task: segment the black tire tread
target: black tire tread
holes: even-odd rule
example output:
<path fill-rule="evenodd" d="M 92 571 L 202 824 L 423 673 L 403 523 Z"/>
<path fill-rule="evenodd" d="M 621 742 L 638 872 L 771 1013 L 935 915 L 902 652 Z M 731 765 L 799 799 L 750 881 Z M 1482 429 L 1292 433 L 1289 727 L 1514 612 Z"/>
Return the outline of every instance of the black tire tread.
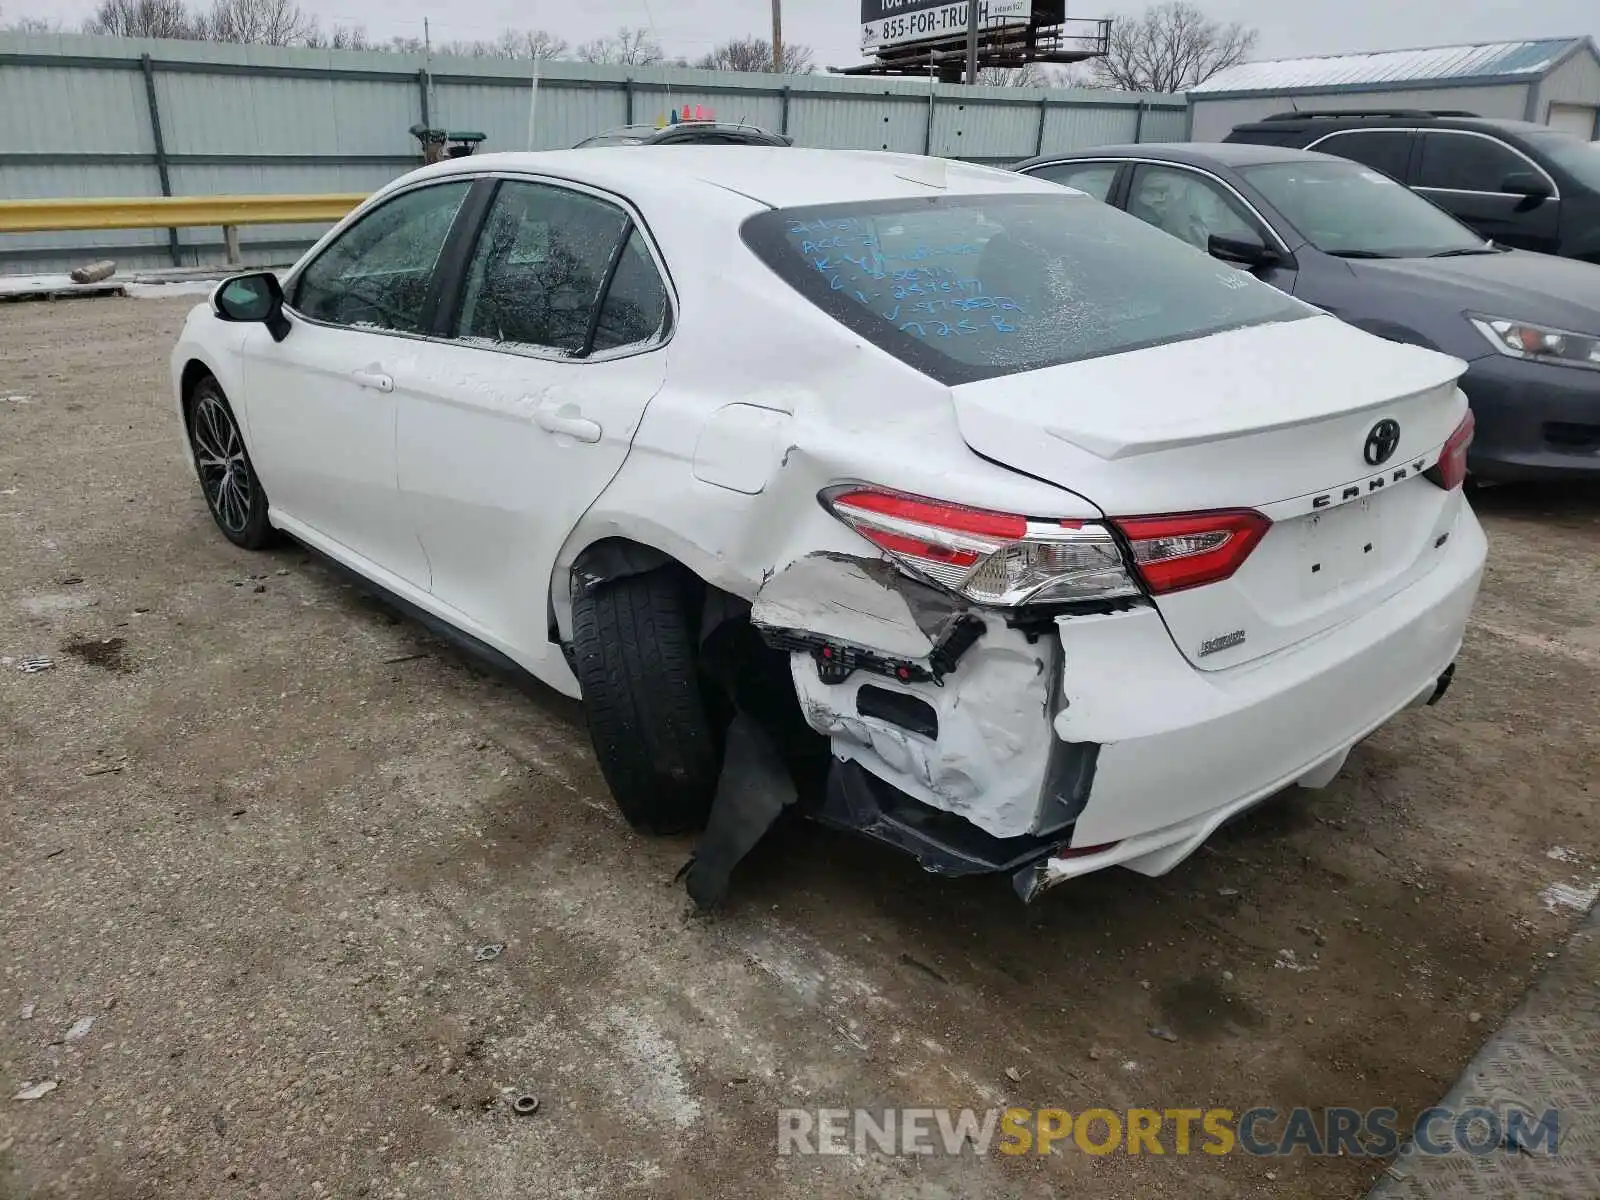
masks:
<path fill-rule="evenodd" d="M 673 834 L 697 828 L 705 823 L 720 771 L 716 738 L 700 691 L 693 634 L 683 579 L 672 570 L 658 570 L 613 581 L 574 598 L 573 637 L 578 673 L 595 753 L 621 813 L 636 828 L 651 834 Z"/>

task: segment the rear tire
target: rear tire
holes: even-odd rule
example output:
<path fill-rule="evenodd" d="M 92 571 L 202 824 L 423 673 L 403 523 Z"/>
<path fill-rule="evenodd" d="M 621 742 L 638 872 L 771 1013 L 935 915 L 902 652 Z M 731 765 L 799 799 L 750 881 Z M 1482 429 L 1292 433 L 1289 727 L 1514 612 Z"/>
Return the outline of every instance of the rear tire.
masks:
<path fill-rule="evenodd" d="M 652 834 L 673 834 L 698 829 L 706 823 L 720 774 L 719 739 L 706 707 L 696 663 L 696 634 L 690 590 L 680 572 L 664 568 L 602 584 L 573 599 L 573 645 L 592 744 L 619 811 L 635 829 Z"/>
<path fill-rule="evenodd" d="M 268 522 L 268 498 L 248 454 L 241 431 L 225 395 L 215 378 L 207 375 L 194 384 L 187 407 L 187 431 L 194 464 L 208 507 L 218 527 L 232 543 L 248 550 L 266 549 L 276 541 L 276 532 Z"/>

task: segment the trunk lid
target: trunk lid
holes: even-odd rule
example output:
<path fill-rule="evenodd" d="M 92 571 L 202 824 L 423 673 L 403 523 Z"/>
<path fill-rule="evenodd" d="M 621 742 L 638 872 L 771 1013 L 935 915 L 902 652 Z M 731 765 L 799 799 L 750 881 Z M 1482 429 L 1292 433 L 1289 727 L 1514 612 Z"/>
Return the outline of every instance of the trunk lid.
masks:
<path fill-rule="evenodd" d="M 1079 493 L 1112 518 L 1232 508 L 1252 508 L 1273 519 L 1273 526 L 1236 574 L 1227 580 L 1155 598 L 1177 646 L 1198 668 L 1219 670 L 1273 652 L 1348 619 L 1406 586 L 1431 568 L 1461 501 L 1422 477 L 1465 414 L 1465 401 L 1455 385 L 1465 364 L 1439 353 L 1383 341 L 1327 316 L 1261 326 L 959 386 L 952 390 L 959 428 L 970 447 L 987 458 Z M 1399 423 L 1399 439 L 1389 456 L 1374 464 L 1366 455 L 1369 437 L 1383 420 Z"/>

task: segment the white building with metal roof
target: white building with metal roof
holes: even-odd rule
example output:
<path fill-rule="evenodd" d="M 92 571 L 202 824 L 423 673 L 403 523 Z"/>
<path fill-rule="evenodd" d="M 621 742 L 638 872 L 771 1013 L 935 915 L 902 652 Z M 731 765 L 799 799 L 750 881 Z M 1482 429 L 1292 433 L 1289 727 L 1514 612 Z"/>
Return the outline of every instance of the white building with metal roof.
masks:
<path fill-rule="evenodd" d="M 1386 109 L 1467 111 L 1482 116 L 1534 121 L 1593 139 L 1600 136 L 1600 51 L 1588 36 L 1311 57 L 1246 63 L 1227 69 L 1189 91 L 1193 139 L 1219 141 L 1237 124 L 1296 109 Z"/>

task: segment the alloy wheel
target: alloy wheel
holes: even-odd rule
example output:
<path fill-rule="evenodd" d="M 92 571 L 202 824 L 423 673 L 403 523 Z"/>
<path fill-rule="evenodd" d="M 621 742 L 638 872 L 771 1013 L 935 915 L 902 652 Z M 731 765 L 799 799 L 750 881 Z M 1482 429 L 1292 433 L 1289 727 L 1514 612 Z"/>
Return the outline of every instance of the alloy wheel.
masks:
<path fill-rule="evenodd" d="M 229 533 L 238 534 L 243 532 L 249 520 L 254 496 L 252 476 L 246 459 L 243 441 L 233 417 L 223 402 L 214 395 L 206 394 L 201 396 L 195 408 L 191 429 L 191 439 L 204 493 L 219 523 Z"/>

